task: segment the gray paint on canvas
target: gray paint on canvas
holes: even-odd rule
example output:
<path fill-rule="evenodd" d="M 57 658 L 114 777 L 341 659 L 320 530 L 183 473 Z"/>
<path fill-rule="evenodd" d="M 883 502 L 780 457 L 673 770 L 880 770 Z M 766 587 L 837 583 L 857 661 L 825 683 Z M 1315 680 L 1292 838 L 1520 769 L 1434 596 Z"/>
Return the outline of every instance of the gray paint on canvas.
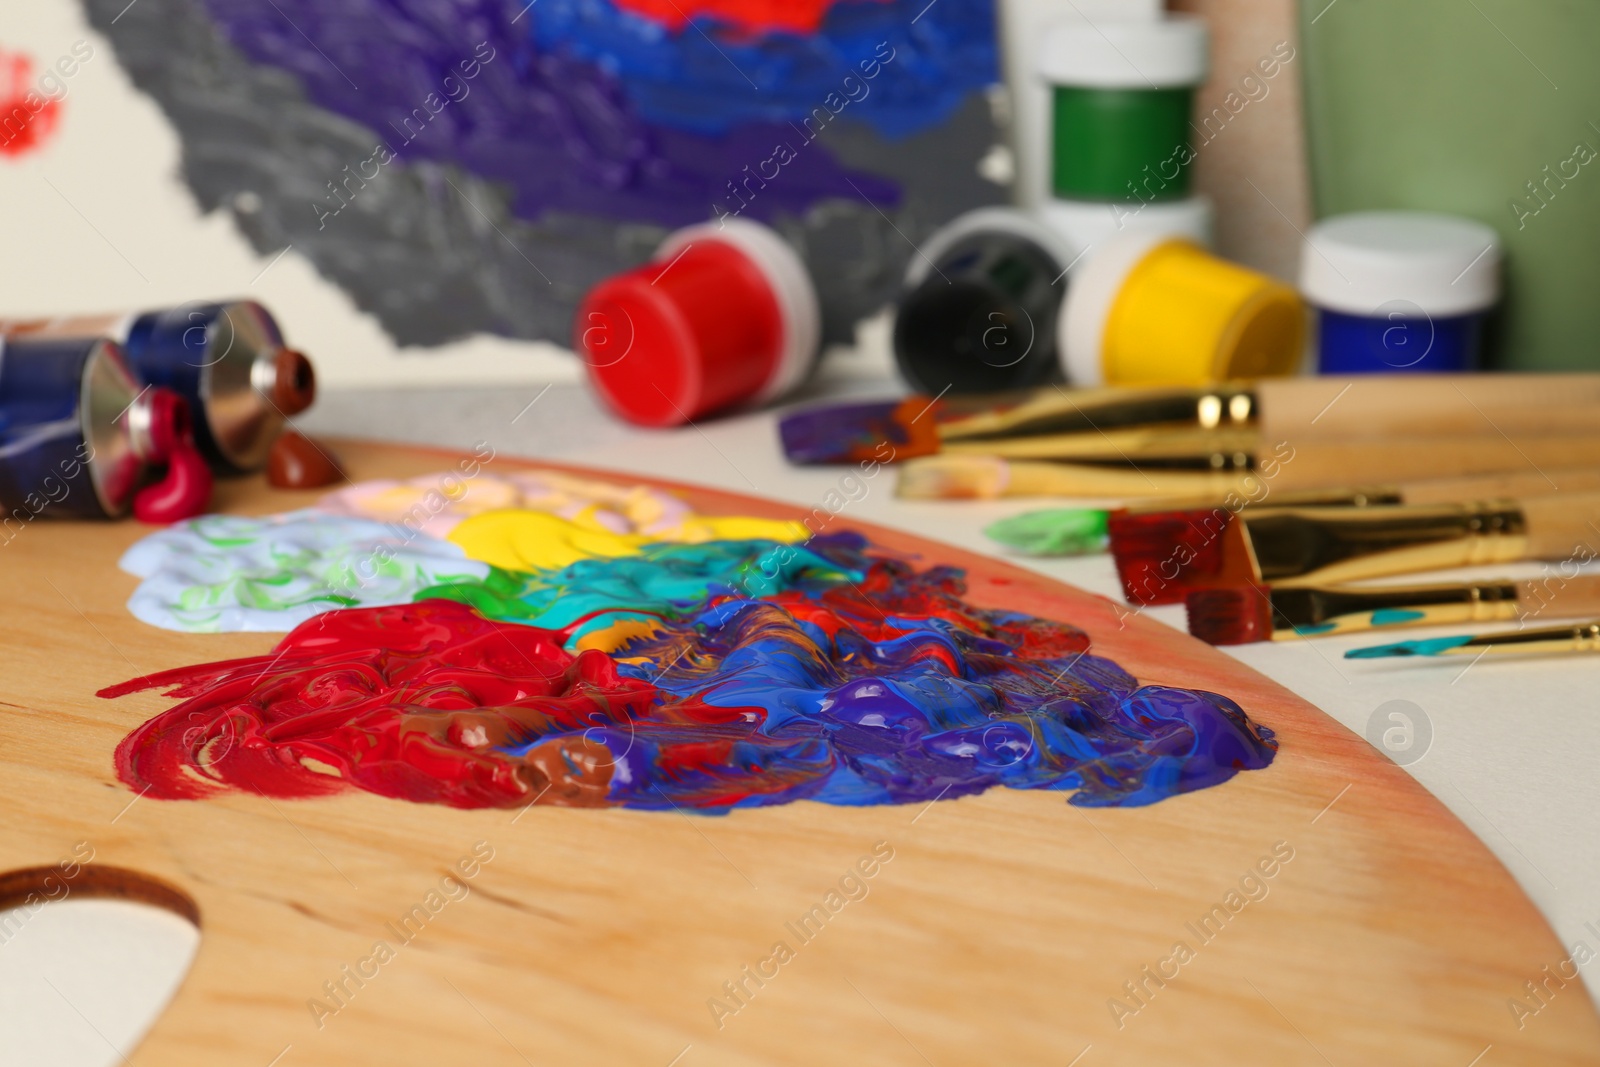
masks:
<path fill-rule="evenodd" d="M 92 25 L 107 36 L 136 86 L 158 102 L 181 135 L 183 177 L 205 211 L 227 210 L 258 252 L 272 256 L 291 244 L 403 345 L 435 346 L 479 332 L 568 343 L 574 307 L 592 284 L 611 274 L 646 261 L 664 233 L 659 227 L 555 213 L 533 223 L 510 215 L 504 190 L 451 165 L 395 159 L 368 182 L 353 176 L 385 138 L 371 129 L 310 103 L 291 73 L 248 61 L 218 34 L 197 0 L 83 0 Z M 891 143 L 862 124 L 841 120 L 818 137 L 847 165 L 892 177 L 906 194 L 892 210 L 863 201 L 833 200 L 775 224 L 808 261 L 823 301 L 826 341 L 850 341 L 856 323 L 892 300 L 916 246 L 944 221 L 974 206 L 1003 201 L 1003 191 L 979 178 L 976 164 L 998 137 L 986 102 L 975 95 L 950 122 L 932 131 Z M 328 183 L 343 189 L 337 200 Z"/>

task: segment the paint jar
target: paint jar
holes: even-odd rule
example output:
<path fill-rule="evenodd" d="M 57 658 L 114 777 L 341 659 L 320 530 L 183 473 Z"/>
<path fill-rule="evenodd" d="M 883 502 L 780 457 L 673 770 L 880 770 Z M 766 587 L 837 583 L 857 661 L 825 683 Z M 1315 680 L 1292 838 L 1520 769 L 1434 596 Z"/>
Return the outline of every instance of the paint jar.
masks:
<path fill-rule="evenodd" d="M 1593 52 L 1600 37 L 1600 4 L 1575 0 L 1408 0 L 1404 2 L 1299 0 L 1307 141 L 1317 217 L 1372 210 L 1419 210 L 1473 218 L 1498 230 L 1504 252 L 1504 296 L 1487 325 L 1484 362 L 1495 369 L 1526 371 L 1594 371 L 1600 368 L 1600 166 L 1600 69 Z"/>
<path fill-rule="evenodd" d="M 1469 219 L 1423 212 L 1381 211 L 1336 216 L 1315 225 L 1302 252 L 1300 287 L 1306 299 L 1319 310 L 1319 369 L 1324 374 L 1469 371 L 1478 368 L 1485 316 L 1500 297 L 1500 242 L 1493 228 Z"/>
<path fill-rule="evenodd" d="M 1073 278 L 1062 319 L 1060 340 L 1067 377 L 1074 385 L 1195 385 L 1219 380 L 1292 374 L 1301 362 L 1305 309 L 1295 290 L 1270 277 L 1216 257 L 1190 240 L 1151 234 L 1125 233 L 1106 243 Z"/>
<path fill-rule="evenodd" d="M 733 407 L 761 405 L 788 393 L 810 374 L 818 358 L 822 328 L 818 295 L 799 257 L 775 230 L 748 220 L 732 218 L 679 230 L 664 241 L 649 264 L 601 282 L 583 299 L 574 321 L 574 348 L 586 364 L 590 381 L 607 406 L 624 420 L 651 427 L 673 427 Z"/>
<path fill-rule="evenodd" d="M 308 357 L 286 346 L 278 323 L 264 307 L 250 300 L 200 301 L 171 308 L 133 314 L 117 313 L 0 322 L 0 335 L 21 338 L 108 338 L 119 344 L 132 371 L 145 384 L 169 388 L 185 399 L 192 414 L 196 444 L 214 471 L 220 474 L 248 473 L 264 467 L 273 444 L 287 419 L 308 408 L 315 398 L 315 375 Z"/>
<path fill-rule="evenodd" d="M 1085 201 L 1056 198 L 1046 201 L 1038 210 L 1040 219 L 1066 244 L 1073 273 L 1077 273 L 1089 260 L 1097 248 L 1124 232 L 1158 234 L 1186 238 L 1204 247 L 1211 247 L 1214 230 L 1214 207 L 1208 196 L 1196 195 L 1184 199 L 1131 204 L 1125 201 Z"/>
<path fill-rule="evenodd" d="M 1154 21 L 1163 17 L 1163 0 L 1075 0 L 1069 5 L 1057 0 L 998 0 L 998 12 L 1001 35 L 1001 59 L 1010 108 L 1010 140 L 1014 162 L 1013 192 L 1017 205 L 1031 211 L 1048 199 L 1051 184 L 1050 135 L 1052 88 L 1038 76 L 1037 51 L 1045 30 L 1067 20 L 1097 24 L 1109 19 Z"/>
<path fill-rule="evenodd" d="M 170 390 L 147 388 L 130 370 L 119 345 L 104 338 L 11 338 L 0 339 L 0 540 L 8 541 L 33 518 L 120 518 L 133 509 L 145 521 L 172 521 L 202 512 L 211 492 L 211 477 L 193 444 L 187 403 Z M 167 475 L 159 485 L 142 486 L 152 465 L 167 464 Z"/>
<path fill-rule="evenodd" d="M 1071 258 L 1059 237 L 1036 218 L 1011 208 L 984 208 L 962 215 L 935 233 L 912 260 L 895 317 L 892 346 L 900 373 L 914 389 L 933 395 L 996 392 L 1038 385 L 1058 377 L 1057 326 Z"/>
<path fill-rule="evenodd" d="M 1055 195 L 1065 199 L 1150 202 L 1182 199 L 1189 194 L 1189 169 L 1194 155 L 1188 145 L 1194 92 L 1207 76 L 1209 42 L 1205 22 L 1193 16 L 1170 15 L 1155 21 L 1109 20 L 1063 22 L 1046 31 L 1039 55 L 1039 74 L 1052 88 L 1052 188 Z"/>

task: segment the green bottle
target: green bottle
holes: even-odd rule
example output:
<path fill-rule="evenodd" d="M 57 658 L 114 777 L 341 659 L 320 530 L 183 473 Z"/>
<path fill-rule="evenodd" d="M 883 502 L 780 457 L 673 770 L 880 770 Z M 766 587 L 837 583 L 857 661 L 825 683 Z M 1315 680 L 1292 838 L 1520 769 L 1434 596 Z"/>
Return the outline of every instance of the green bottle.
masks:
<path fill-rule="evenodd" d="M 1308 139 L 1317 216 L 1378 209 L 1417 209 L 1474 217 L 1499 231 L 1505 258 L 1505 299 L 1485 342 L 1489 366 L 1510 370 L 1600 370 L 1600 66 L 1593 53 L 1600 38 L 1600 3 L 1590 0 L 1300 0 Z"/>

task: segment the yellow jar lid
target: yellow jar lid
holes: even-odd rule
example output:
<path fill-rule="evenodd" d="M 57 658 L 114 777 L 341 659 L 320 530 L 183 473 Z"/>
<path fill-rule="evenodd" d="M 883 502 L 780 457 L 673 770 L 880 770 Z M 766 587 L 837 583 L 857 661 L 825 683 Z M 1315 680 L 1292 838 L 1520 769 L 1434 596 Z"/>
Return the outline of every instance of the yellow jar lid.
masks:
<path fill-rule="evenodd" d="M 1222 259 L 1184 238 L 1129 234 L 1106 243 L 1069 290 L 1063 330 L 1068 376 L 1076 385 L 1196 385 L 1222 379 L 1289 375 L 1298 370 L 1304 342 L 1305 313 L 1297 291 L 1270 277 Z"/>

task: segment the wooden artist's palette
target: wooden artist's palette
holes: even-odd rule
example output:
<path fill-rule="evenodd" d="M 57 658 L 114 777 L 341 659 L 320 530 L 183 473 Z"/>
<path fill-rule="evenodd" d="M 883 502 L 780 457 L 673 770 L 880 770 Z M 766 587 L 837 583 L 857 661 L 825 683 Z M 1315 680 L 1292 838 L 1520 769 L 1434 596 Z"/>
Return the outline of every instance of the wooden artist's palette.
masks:
<path fill-rule="evenodd" d="M 1499 861 L 1413 779 L 1316 709 L 1199 641 L 1136 617 L 1120 625 L 1113 604 L 1015 567 L 883 529 L 863 529 L 876 543 L 967 569 L 971 602 L 1070 621 L 1088 631 L 1101 651 L 1144 680 L 1226 693 L 1279 736 L 1282 748 L 1272 767 L 1144 808 L 1080 810 L 1057 793 L 1004 790 L 918 807 L 842 808 L 807 802 L 712 817 L 615 809 L 450 810 L 362 794 L 277 803 L 241 793 L 203 801 L 138 800 L 114 777 L 112 751 L 129 730 L 172 703 L 154 692 L 107 702 L 94 691 L 132 676 L 269 650 L 276 634 L 186 635 L 139 624 L 123 607 L 136 582 L 115 567 L 120 553 L 146 531 L 135 525 L 34 524 L 0 551 L 4 672 L 0 676 L 0 873 L 54 865 L 87 840 L 96 856 L 74 882 L 76 891 L 129 893 L 198 917 L 203 939 L 192 970 L 132 1063 L 255 1067 L 309 1064 L 996 1064 L 1552 1064 L 1600 1062 L 1600 1019 L 1576 982 L 1520 1027 L 1506 1004 L 1567 954 Z M 448 454 L 345 443 L 339 448 L 354 477 L 409 476 L 453 466 Z M 444 903 L 389 960 L 373 962 L 375 942 L 399 943 L 392 929 L 477 850 L 470 895 Z M 873 849 L 892 855 L 808 942 L 792 929 Z M 269 491 L 259 479 L 222 485 L 218 505 L 249 514 L 292 509 L 316 495 Z M 798 509 L 708 490 L 674 487 L 702 512 L 798 517 Z M 1273 875 L 1205 941 L 1197 926 L 1277 849 Z M 342 1010 L 319 1019 L 310 1004 L 331 980 L 351 991 Z M 737 1011 L 716 1016 L 708 1002 L 742 981 L 748 993 Z M 24 872 L 0 879 L 13 898 L 38 877 Z M 745 967 L 777 970 L 758 987 Z M 780 940 L 793 956 L 770 963 Z M 345 968 L 373 975 L 357 987 Z"/>

